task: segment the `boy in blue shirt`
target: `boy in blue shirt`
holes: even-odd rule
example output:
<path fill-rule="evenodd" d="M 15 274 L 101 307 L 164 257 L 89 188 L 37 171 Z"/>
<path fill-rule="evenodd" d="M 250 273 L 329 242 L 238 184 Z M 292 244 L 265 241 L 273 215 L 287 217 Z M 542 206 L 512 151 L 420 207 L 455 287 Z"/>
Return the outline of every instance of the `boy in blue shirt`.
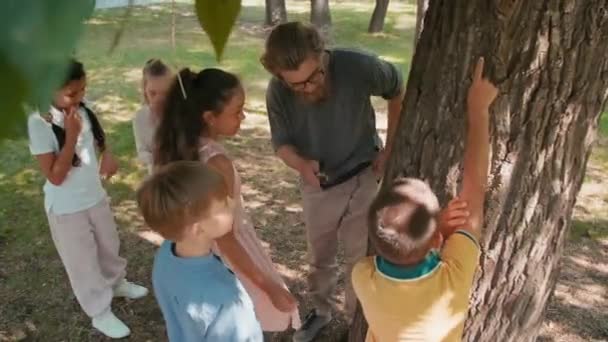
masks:
<path fill-rule="evenodd" d="M 156 254 L 153 269 L 153 285 L 155 294 L 166 322 L 169 340 L 181 342 L 196 341 L 263 341 L 262 331 L 254 311 L 252 301 L 237 278 L 211 251 L 214 240 L 231 231 L 233 222 L 233 204 L 221 175 L 198 162 L 182 161 L 166 165 L 143 183 L 137 194 L 138 203 L 147 224 L 166 239 Z"/>

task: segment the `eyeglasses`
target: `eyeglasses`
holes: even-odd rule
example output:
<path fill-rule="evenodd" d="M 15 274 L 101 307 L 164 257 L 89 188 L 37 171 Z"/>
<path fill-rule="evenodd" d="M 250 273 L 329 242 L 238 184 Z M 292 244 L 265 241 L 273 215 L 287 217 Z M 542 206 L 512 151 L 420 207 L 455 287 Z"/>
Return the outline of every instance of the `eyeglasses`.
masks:
<path fill-rule="evenodd" d="M 320 66 L 318 68 L 314 70 L 306 80 L 299 82 L 292 83 L 290 82 L 284 81 L 286 84 L 294 90 L 299 91 L 306 89 L 306 87 L 310 84 L 314 84 L 319 82 L 325 74 L 325 70 Z"/>

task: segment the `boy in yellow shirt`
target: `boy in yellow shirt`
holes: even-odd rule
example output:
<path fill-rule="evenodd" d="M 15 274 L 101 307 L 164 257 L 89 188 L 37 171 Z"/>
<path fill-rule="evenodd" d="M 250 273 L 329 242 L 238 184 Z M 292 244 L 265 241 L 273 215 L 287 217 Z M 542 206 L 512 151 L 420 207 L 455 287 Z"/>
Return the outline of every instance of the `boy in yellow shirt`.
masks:
<path fill-rule="evenodd" d="M 439 206 L 437 198 L 428 185 L 419 179 L 398 179 L 379 193 L 370 207 L 369 218 L 369 235 L 378 255 L 363 259 L 355 267 L 352 274 L 353 285 L 369 325 L 366 342 L 418 341 L 460 341 L 468 308 L 470 291 L 480 252 L 478 243 L 483 217 L 483 207 L 489 160 L 489 107 L 497 95 L 497 89 L 491 82 L 482 76 L 484 62 L 481 58 L 475 67 L 472 83 L 467 96 L 468 130 L 466 141 L 462 190 L 458 199 L 450 203 L 442 218 L 438 220 Z M 442 250 L 438 250 L 445 238 Z"/>

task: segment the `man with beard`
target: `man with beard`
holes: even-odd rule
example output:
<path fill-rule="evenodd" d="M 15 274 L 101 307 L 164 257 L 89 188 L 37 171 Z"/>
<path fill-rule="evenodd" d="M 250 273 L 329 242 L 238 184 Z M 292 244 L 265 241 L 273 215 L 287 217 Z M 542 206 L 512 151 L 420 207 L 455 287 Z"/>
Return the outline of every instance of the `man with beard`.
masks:
<path fill-rule="evenodd" d="M 357 305 L 350 278 L 353 265 L 367 253 L 367 211 L 377 191 L 378 181 L 390 153 L 403 98 L 403 84 L 401 72 L 393 65 L 374 56 L 360 51 L 341 49 L 326 49 L 322 38 L 316 29 L 298 22 L 292 22 L 277 26 L 269 35 L 261 62 L 273 76 L 268 86 L 266 99 L 273 146 L 281 161 L 300 174 L 310 269 L 308 284 L 314 308 L 307 316 L 302 327 L 294 336 L 294 341 L 311 341 L 331 319 L 334 305 L 333 292 L 337 282 L 337 269 L 336 260 L 338 241 L 343 245 L 345 264 L 345 313 L 347 321 L 351 321 Z M 375 124 L 375 113 L 370 100 L 370 96 L 381 96 L 388 101 L 388 130 L 386 148 L 382 148 Z"/>

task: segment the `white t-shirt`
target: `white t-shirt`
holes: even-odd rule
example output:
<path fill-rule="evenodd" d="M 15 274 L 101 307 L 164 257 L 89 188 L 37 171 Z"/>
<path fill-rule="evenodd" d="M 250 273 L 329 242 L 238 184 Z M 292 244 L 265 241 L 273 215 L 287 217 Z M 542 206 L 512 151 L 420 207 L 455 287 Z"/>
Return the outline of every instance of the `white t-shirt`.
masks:
<path fill-rule="evenodd" d="M 82 129 L 77 142 L 75 150 L 81 161 L 79 166 L 71 168 L 62 184 L 58 186 L 54 185 L 47 179 L 43 188 L 45 196 L 45 210 L 56 215 L 70 214 L 91 208 L 105 198 L 107 195 L 102 185 L 100 177 L 94 138 L 89 120 L 85 111 L 82 107 L 77 111 L 82 120 Z M 32 113 L 28 119 L 28 130 L 31 155 L 39 155 L 54 152 L 57 156 L 60 151 L 58 142 L 53 132 L 51 124 L 37 113 Z M 49 111 L 52 121 L 60 127 L 64 127 L 64 113 L 52 106 Z"/>

